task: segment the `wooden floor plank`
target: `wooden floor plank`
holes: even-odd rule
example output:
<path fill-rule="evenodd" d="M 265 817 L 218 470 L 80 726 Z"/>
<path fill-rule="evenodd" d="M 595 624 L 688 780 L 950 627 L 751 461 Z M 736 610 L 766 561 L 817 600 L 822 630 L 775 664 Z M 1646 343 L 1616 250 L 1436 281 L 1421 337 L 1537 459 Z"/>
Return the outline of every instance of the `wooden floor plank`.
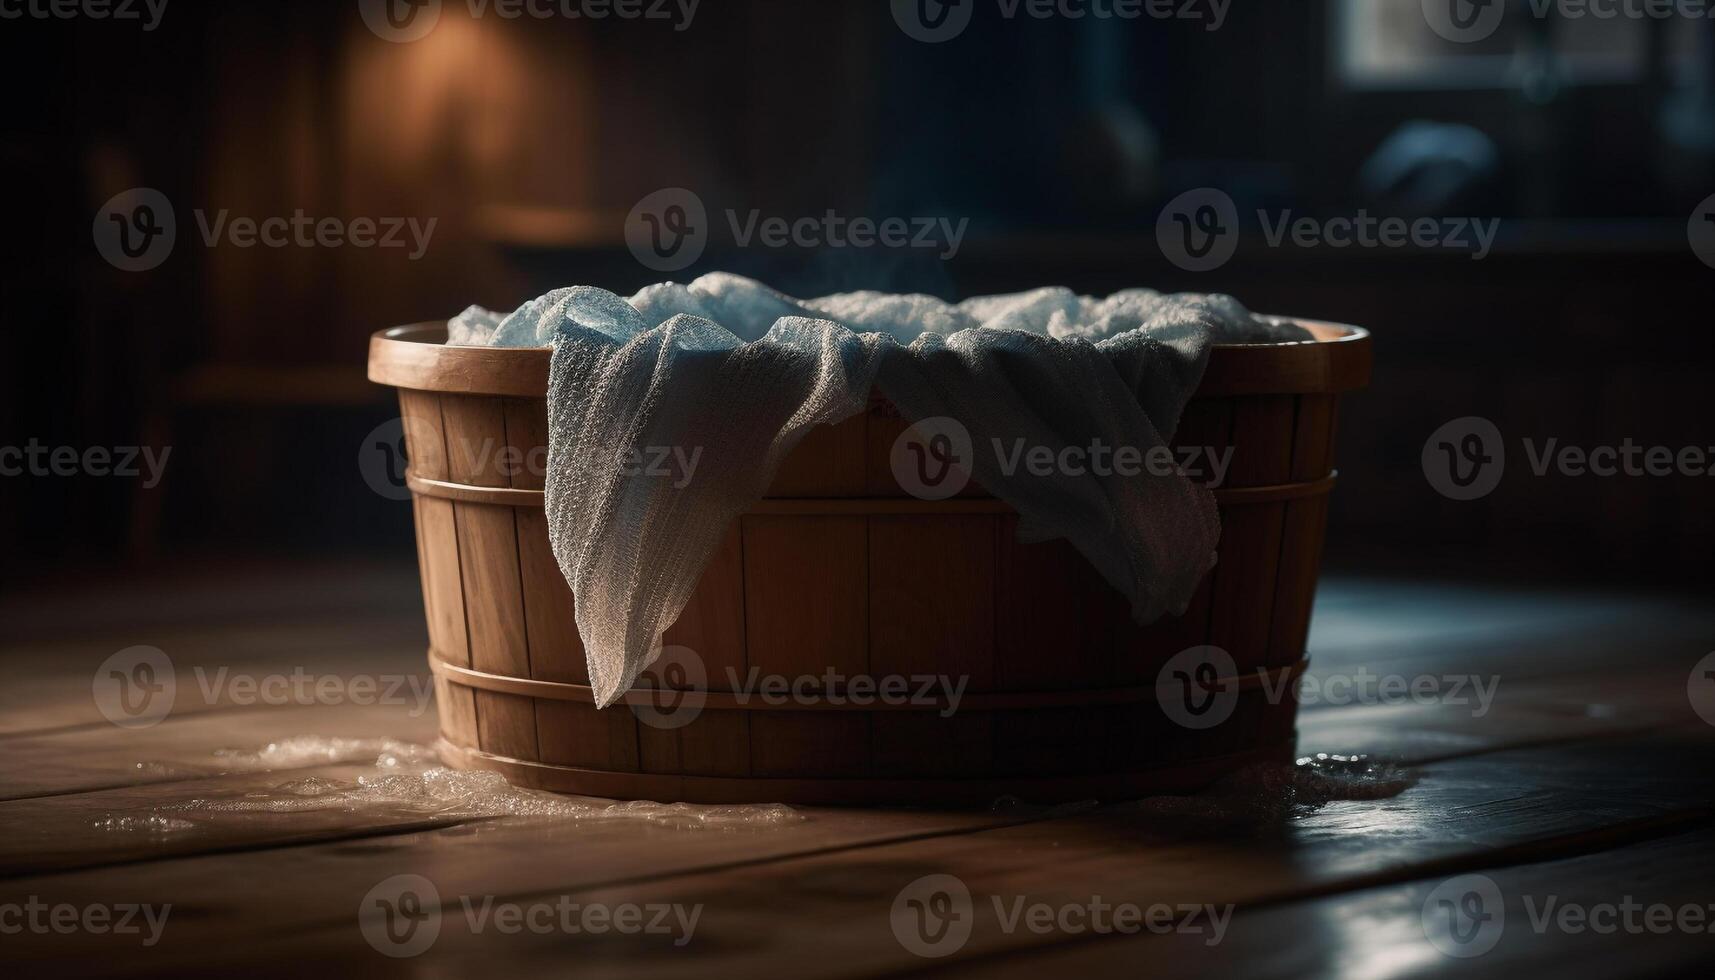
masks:
<path fill-rule="evenodd" d="M 1130 812 L 1117 807 L 1084 817 L 726 872 L 580 893 L 582 901 L 664 903 L 703 908 L 693 956 L 670 957 L 646 944 L 590 943 L 580 936 L 474 934 L 460 915 L 446 916 L 435 949 L 437 967 L 456 969 L 487 961 L 526 973 L 545 972 L 573 957 L 600 970 L 652 976 L 742 975 L 782 968 L 831 976 L 874 976 L 918 969 L 925 961 L 900 943 L 889 913 L 908 888 L 928 875 L 954 875 L 972 894 L 972 933 L 955 957 L 1002 958 L 1066 938 L 1003 930 L 992 898 L 1059 908 L 1092 902 L 1246 907 L 1440 873 L 1444 868 L 1509 863 L 1546 841 L 1572 849 L 1610 847 L 1672 828 L 1706 823 L 1715 815 L 1708 742 L 1686 746 L 1626 740 L 1594 753 L 1585 748 L 1524 750 L 1428 767 L 1418 786 L 1392 801 L 1336 804 L 1282 826 L 1222 823 L 1197 800 L 1176 816 L 1149 805 Z M 346 939 L 354 963 L 367 951 Z"/>
<path fill-rule="evenodd" d="M 296 934 L 352 921 L 366 892 L 391 876 L 406 872 L 427 876 L 450 894 L 527 894 L 616 881 L 646 881 L 701 870 L 720 869 L 969 832 L 1038 817 L 1039 813 L 934 812 L 803 808 L 800 821 L 765 826 L 681 827 L 634 819 L 583 821 L 507 818 L 421 832 L 280 849 L 246 851 L 0 880 L 0 905 L 36 899 L 81 907 L 130 903 L 171 906 L 180 917 L 160 944 L 142 952 L 121 937 L 34 935 L 8 937 L 7 956 L 116 975 L 187 972 L 215 954 L 214 945 L 250 944 L 268 935 Z M 265 973 L 268 961 L 253 964 Z"/>
<path fill-rule="evenodd" d="M 392 739 L 431 744 L 438 729 L 432 704 L 421 713 L 413 705 L 367 706 L 337 704 L 328 706 L 263 708 L 172 716 L 151 728 L 123 729 L 106 724 L 46 734 L 20 736 L 0 741 L 0 800 L 14 800 L 209 777 L 228 768 L 215 753 L 223 749 L 256 750 L 274 741 L 301 736 L 359 739 Z"/>
<path fill-rule="evenodd" d="M 1701 725 L 1686 695 L 1687 665 L 1627 662 L 1599 668 L 1517 678 L 1505 672 L 1483 678 L 1493 686 L 1493 699 L 1483 704 L 1465 688 L 1444 687 L 1426 699 L 1406 697 L 1334 706 L 1310 704 L 1301 709 L 1298 729 L 1300 754 L 1367 755 L 1409 764 L 1521 747 Z"/>
<path fill-rule="evenodd" d="M 1706 825 L 1690 832 L 1577 857 L 1485 869 L 1480 874 L 1495 886 L 1477 914 L 1497 916 L 1484 923 L 1460 921 L 1460 937 L 1441 918 L 1458 911 L 1438 904 L 1482 883 L 1458 873 L 1236 913 L 1219 943 L 1186 932 L 1104 936 L 996 960 L 963 963 L 926 971 L 937 976 L 1031 977 L 1132 975 L 1162 978 L 1236 976 L 1264 979 L 1312 976 L 1398 977 L 1440 973 L 1476 980 L 1544 974 L 1561 978 L 1700 975 L 1715 961 L 1715 883 L 1708 871 L 1715 863 L 1715 831 Z M 1603 917 L 1592 925 L 1565 918 L 1568 907 Z M 1622 902 L 1642 906 L 1628 923 Z"/>
<path fill-rule="evenodd" d="M 356 788 L 358 779 L 378 774 L 372 765 L 319 766 L 288 771 L 233 773 L 211 778 L 0 802 L 0 878 L 224 852 L 286 846 L 415 831 L 470 822 L 478 817 L 460 810 L 436 812 L 436 808 L 399 799 L 377 801 L 358 807 L 328 801 L 326 808 L 289 810 L 224 810 L 217 807 L 255 802 L 258 796 L 321 792 L 329 785 Z"/>
<path fill-rule="evenodd" d="M 1013 955 L 1107 973 L 1132 961 L 1076 937 L 1008 934 L 980 904 L 996 894 L 1035 901 L 1233 902 L 1259 938 L 1235 930 L 1228 948 L 1235 965 L 1272 930 L 1325 936 L 1321 952 L 1368 971 L 1389 966 L 1339 927 L 1369 914 L 1393 931 L 1436 874 L 1599 860 L 1604 851 L 1710 819 L 1709 726 L 1695 720 L 1685 696 L 1688 670 L 1707 650 L 1715 616 L 1697 604 L 1648 597 L 1575 596 L 1335 579 L 1322 590 L 1312 642 L 1312 684 L 1376 673 L 1433 680 L 1434 697 L 1308 700 L 1301 714 L 1300 751 L 1384 756 L 1415 765 L 1419 782 L 1395 798 L 1344 802 L 1284 816 L 1262 796 L 1236 808 L 1203 798 L 1115 806 L 1045 821 L 1035 812 L 808 811 L 810 820 L 785 826 L 694 830 L 643 823 L 502 818 L 477 822 L 407 807 L 212 816 L 179 835 L 95 828 L 110 817 L 149 816 L 191 797 L 266 791 L 287 780 L 356 773 L 340 767 L 223 775 L 216 748 L 249 748 L 297 735 L 433 740 L 434 711 L 337 703 L 256 708 L 204 687 L 221 667 L 253 677 L 295 670 L 334 677 L 421 672 L 423 638 L 413 570 L 365 584 L 346 571 L 268 592 L 266 569 L 224 582 L 132 583 L 82 621 L 59 599 L 0 599 L 9 627 L 0 655 L 18 681 L 0 693 L 0 837 L 0 903 L 41 899 L 82 908 L 124 902 L 172 903 L 175 910 L 160 944 L 143 951 L 122 936 L 35 934 L 7 938 L 6 955 L 56 963 L 64 972 L 173 973 L 323 969 L 405 973 L 498 970 L 710 976 L 732 973 L 847 975 L 990 967 Z M 653 937 L 472 934 L 458 898 L 654 903 L 704 908 L 693 941 L 682 949 Z M 158 726 L 130 731 L 106 723 L 91 697 L 94 669 L 118 647 L 141 642 L 167 649 L 190 697 Z M 356 927 L 356 909 L 370 888 L 403 871 L 433 880 L 445 907 L 442 936 L 422 959 L 389 960 L 373 950 Z M 893 900 L 910 880 L 934 873 L 958 875 L 978 900 L 970 942 L 948 960 L 923 960 L 900 946 L 889 920 Z M 1450 696 L 1452 685 L 1472 676 L 1498 683 L 1495 701 L 1480 712 Z M 1177 937 L 1113 943 L 1114 948 L 1168 950 Z M 1578 943 L 1551 943 L 1552 958 L 1576 966 Z"/>
<path fill-rule="evenodd" d="M 98 670 L 109 657 L 127 648 L 147 645 L 161 650 L 173 665 L 177 691 L 171 716 L 231 708 L 245 697 L 231 682 L 236 674 L 259 681 L 274 675 L 347 678 L 357 674 L 425 674 L 426 636 L 413 566 L 353 563 L 285 564 L 245 566 L 219 572 L 170 569 L 98 580 L 73 591 L 46 589 L 0 595 L 0 663 L 6 664 L 8 683 L 0 688 L 0 746 L 8 736 L 107 725 L 94 697 Z"/>
<path fill-rule="evenodd" d="M 272 847 L 339 836 L 341 822 L 350 836 L 375 834 L 388 828 L 415 829 L 421 824 L 461 822 L 457 817 L 415 822 L 411 811 L 398 808 L 339 813 L 172 814 L 188 799 L 236 797 L 289 783 L 321 778 L 351 780 L 374 771 L 361 766 L 251 772 L 0 802 L 0 875 L 101 865 L 251 847 Z M 1563 701 L 1557 682 L 1541 680 L 1503 688 L 1480 718 L 1463 704 L 1399 702 L 1315 712 L 1300 729 L 1304 752 L 1350 753 L 1361 748 L 1377 756 L 1409 764 L 1546 743 L 1620 735 L 1660 727 L 1672 708 L 1663 683 L 1644 684 L 1645 693 L 1627 691 L 1618 681 L 1649 680 L 1649 674 L 1632 671 L 1603 684 L 1609 710 L 1592 713 L 1579 700 Z M 147 822 L 164 814 L 181 826 L 188 818 L 194 825 L 163 833 L 147 833 Z M 216 764 L 203 732 L 190 742 L 191 751 L 204 753 L 196 765 Z M 97 829 L 103 821 L 134 827 L 132 833 Z M 254 721 L 235 717 L 231 722 L 250 732 Z M 1690 711 L 1681 701 L 1682 723 L 1691 723 Z"/>
<path fill-rule="evenodd" d="M 369 842 L 217 856 L 10 881 L 0 886 L 0 900 L 23 891 L 72 903 L 99 901 L 169 902 L 192 913 L 136 964 L 143 971 L 191 969 L 243 970 L 289 954 L 359 967 L 377 958 L 357 928 L 354 911 L 370 888 L 402 871 L 433 881 L 446 908 L 435 949 L 421 966 L 550 972 L 555 963 L 647 975 L 734 975 L 790 969 L 830 975 L 873 975 L 922 965 L 895 939 L 888 912 L 903 888 L 927 874 L 955 874 L 977 898 L 973 935 L 958 955 L 970 958 L 1045 945 L 1056 938 L 1004 932 L 984 901 L 995 894 L 1060 904 L 1080 901 L 1259 904 L 1400 880 L 1458 861 L 1504 863 L 1509 849 L 1621 827 L 1645 832 L 1667 820 L 1705 820 L 1715 803 L 1708 736 L 1692 741 L 1634 739 L 1505 752 L 1425 766 L 1416 785 L 1393 799 L 1336 803 L 1289 820 L 1258 819 L 1253 807 L 1224 811 L 1202 798 L 1123 805 L 1057 820 L 808 854 L 778 830 L 722 838 L 722 851 L 797 855 L 792 859 L 692 871 L 710 860 L 709 837 L 654 828 L 490 823 Z M 565 895 L 585 902 L 703 906 L 690 956 L 643 941 L 591 941 L 589 936 L 471 934 L 458 897 L 531 903 Z M 53 953 L 48 937 L 31 937 L 32 956 Z M 839 811 L 846 820 L 888 820 L 870 811 Z M 268 881 L 264 893 L 232 886 L 234 882 Z M 921 816 L 907 815 L 895 831 L 921 827 Z"/>

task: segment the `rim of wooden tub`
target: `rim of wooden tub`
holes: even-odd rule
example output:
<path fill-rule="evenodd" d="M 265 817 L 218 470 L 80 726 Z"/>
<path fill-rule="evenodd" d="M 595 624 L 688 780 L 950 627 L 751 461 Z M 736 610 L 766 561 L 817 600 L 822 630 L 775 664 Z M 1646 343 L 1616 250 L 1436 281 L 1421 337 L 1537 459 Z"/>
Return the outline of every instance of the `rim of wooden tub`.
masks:
<path fill-rule="evenodd" d="M 369 380 L 397 388 L 448 393 L 490 395 L 540 399 L 547 394 L 551 348 L 500 348 L 446 344 L 447 328 L 445 322 L 424 322 L 381 330 L 371 336 L 368 365 Z M 1372 362 L 1371 339 L 1368 330 L 1345 324 L 1289 317 L 1265 317 L 1271 321 L 1295 323 L 1309 331 L 1316 340 L 1283 343 L 1215 345 L 1197 397 L 1289 393 L 1336 393 L 1360 389 L 1368 385 Z"/>

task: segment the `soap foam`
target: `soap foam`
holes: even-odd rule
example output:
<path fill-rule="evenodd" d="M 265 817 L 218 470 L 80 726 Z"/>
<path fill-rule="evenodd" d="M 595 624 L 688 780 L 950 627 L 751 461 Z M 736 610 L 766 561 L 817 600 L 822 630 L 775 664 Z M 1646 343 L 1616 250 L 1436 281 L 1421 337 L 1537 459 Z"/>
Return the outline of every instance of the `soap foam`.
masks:
<path fill-rule="evenodd" d="M 158 814 L 142 815 L 116 815 L 95 820 L 92 826 L 99 831 L 158 837 L 164 837 L 195 829 L 196 825 L 191 821 Z"/>
<path fill-rule="evenodd" d="M 806 818 L 795 810 L 780 804 L 736 805 L 703 805 L 611 800 L 561 795 L 513 787 L 498 773 L 480 770 L 461 771 L 438 766 L 434 747 L 387 738 L 296 736 L 253 749 L 222 749 L 214 755 L 228 772 L 264 772 L 318 765 L 369 764 L 356 778 L 300 777 L 236 797 L 206 797 L 173 804 L 149 816 L 115 815 L 97 823 L 98 828 L 114 830 L 150 826 L 183 830 L 193 826 L 184 816 L 198 814 L 402 811 L 430 816 L 473 818 L 518 817 L 589 821 L 637 821 L 686 829 L 720 829 L 783 826 Z"/>
<path fill-rule="evenodd" d="M 377 767 L 388 768 L 432 762 L 436 757 L 433 747 L 387 738 L 355 738 L 312 736 L 296 736 L 273 742 L 256 749 L 219 749 L 214 754 L 216 759 L 228 772 L 257 772 L 306 767 L 314 765 L 333 765 L 373 761 Z"/>

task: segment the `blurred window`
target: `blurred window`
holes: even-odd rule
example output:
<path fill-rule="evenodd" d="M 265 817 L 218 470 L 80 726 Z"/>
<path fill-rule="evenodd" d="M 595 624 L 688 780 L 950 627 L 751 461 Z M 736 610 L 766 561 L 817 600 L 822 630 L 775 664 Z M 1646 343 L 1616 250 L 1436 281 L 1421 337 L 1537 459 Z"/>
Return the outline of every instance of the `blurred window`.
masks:
<path fill-rule="evenodd" d="M 1642 81 L 1650 70 L 1651 32 L 1662 30 L 1667 68 L 1684 68 L 1692 57 L 1697 29 L 1705 24 L 1713 4 L 1681 4 L 1676 0 L 1338 0 L 1333 21 L 1339 78 L 1347 87 L 1375 89 L 1477 89 L 1512 85 L 1547 66 L 1566 84 L 1622 84 Z M 1701 5 L 1704 17 L 1690 16 Z"/>

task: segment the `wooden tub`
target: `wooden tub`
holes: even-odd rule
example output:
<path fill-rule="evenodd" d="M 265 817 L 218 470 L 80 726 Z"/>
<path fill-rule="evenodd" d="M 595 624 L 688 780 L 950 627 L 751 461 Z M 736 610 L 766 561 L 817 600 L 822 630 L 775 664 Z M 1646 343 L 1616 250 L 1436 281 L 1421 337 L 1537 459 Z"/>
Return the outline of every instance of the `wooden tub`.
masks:
<path fill-rule="evenodd" d="M 1233 450 L 1225 484 L 1215 491 L 1223 523 L 1218 562 L 1185 615 L 1137 628 L 1120 597 L 1066 543 L 1017 544 L 1015 512 L 974 485 L 945 501 L 916 500 L 895 481 L 888 455 L 908 424 L 878 398 L 864 415 L 812 432 L 789 457 L 768 494 L 732 527 L 688 607 L 663 640 L 670 650 L 621 706 L 595 710 L 569 590 L 550 552 L 542 494 L 549 350 L 444 347 L 445 326 L 426 324 L 381 331 L 370 342 L 369 378 L 399 388 L 445 762 L 455 767 L 493 769 L 521 786 L 610 797 L 712 802 L 877 803 L 985 803 L 1008 793 L 1038 802 L 1190 791 L 1246 763 L 1291 756 L 1297 702 L 1289 692 L 1302 667 L 1328 503 L 1339 395 L 1368 383 L 1369 334 L 1356 328 L 1303 321 L 1318 343 L 1217 347 L 1173 444 Z M 796 697 L 765 697 L 764 678 L 796 687 Z M 956 711 L 944 692 L 962 682 Z"/>

